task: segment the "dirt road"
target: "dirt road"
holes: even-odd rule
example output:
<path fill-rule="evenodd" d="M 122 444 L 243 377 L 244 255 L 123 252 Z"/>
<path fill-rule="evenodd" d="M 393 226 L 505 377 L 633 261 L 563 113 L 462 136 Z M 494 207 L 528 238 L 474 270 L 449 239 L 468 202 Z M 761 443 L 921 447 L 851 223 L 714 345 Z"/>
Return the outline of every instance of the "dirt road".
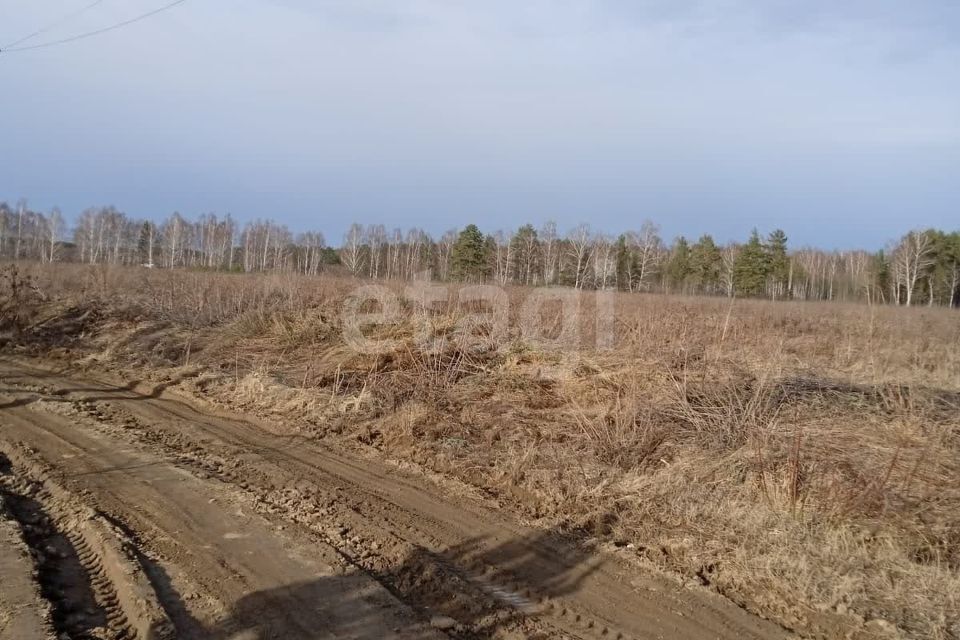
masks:
<path fill-rule="evenodd" d="M 597 547 L 589 538 L 528 529 L 473 499 L 449 495 L 426 479 L 330 450 L 287 427 L 228 414 L 162 388 L 98 375 L 57 372 L 38 364 L 1 359 L 0 382 L 0 490 L 21 508 L 15 520 L 36 520 L 24 507 L 28 500 L 49 524 L 45 534 L 27 542 L 36 546 L 55 536 L 67 544 L 39 574 L 54 611 L 54 626 L 76 637 L 279 638 L 781 638 L 787 633 L 705 590 L 691 590 Z M 78 570 L 65 573 L 60 566 L 76 556 Z M 139 587 L 146 590 L 136 598 L 123 597 Z M 96 536 L 87 530 L 101 520 Z"/>
<path fill-rule="evenodd" d="M 6 503 L 0 499 L 0 575 L 2 579 L 0 586 L 0 640 L 43 640 L 51 634 L 52 630 L 48 622 L 48 608 L 42 599 L 34 579 L 33 561 L 17 527 L 8 514 Z"/>

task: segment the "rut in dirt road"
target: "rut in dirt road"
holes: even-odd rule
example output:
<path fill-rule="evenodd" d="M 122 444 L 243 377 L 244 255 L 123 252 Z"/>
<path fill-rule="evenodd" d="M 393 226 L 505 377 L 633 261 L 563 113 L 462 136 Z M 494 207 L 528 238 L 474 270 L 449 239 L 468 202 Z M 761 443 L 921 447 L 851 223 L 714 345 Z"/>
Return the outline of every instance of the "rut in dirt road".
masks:
<path fill-rule="evenodd" d="M 467 497 L 450 498 L 429 482 L 368 460 L 358 460 L 300 436 L 286 425 L 252 421 L 162 389 L 125 381 L 115 383 L 86 373 L 66 375 L 29 363 L 0 359 L 0 418 L 6 423 L 3 437 L 24 441 L 57 466 L 73 486 L 86 491 L 97 508 L 123 522 L 168 577 L 166 590 L 179 595 L 167 605 L 177 629 L 201 628 L 213 638 L 245 634 L 291 638 L 437 637 L 438 632 L 458 638 L 783 638 L 787 633 L 709 592 L 691 590 L 600 550 L 588 532 L 531 530 Z"/>
<path fill-rule="evenodd" d="M 213 640 L 229 640 L 235 638 L 309 638 L 316 637 L 296 630 L 286 617 L 293 609 L 315 607 L 319 604 L 345 611 L 355 611 L 368 585 L 367 577 L 357 574 L 344 578 L 323 578 L 253 593 L 240 599 L 225 618 L 203 632 Z M 477 598 L 494 597 L 511 601 L 513 606 L 497 616 L 479 616 L 475 619 L 461 618 L 457 620 L 434 617 L 433 623 L 453 638 L 494 638 L 502 630 L 515 629 L 522 618 L 536 613 L 537 607 L 518 594 L 509 593 L 492 586 L 484 588 L 481 575 L 464 578 L 474 584 Z M 417 576 L 422 574 L 425 565 L 450 564 L 469 560 L 476 542 L 470 542 L 461 549 L 452 549 L 442 554 L 421 551 L 408 559 L 402 566 L 392 568 L 389 573 L 398 576 Z M 335 637 L 374 639 L 380 622 L 359 616 L 337 626 Z M 573 593 L 589 571 L 564 571 L 554 577 L 556 593 Z M 521 553 L 515 560 L 516 569 L 522 570 L 526 554 Z M 545 638 L 549 637 L 535 632 L 524 637 Z M 509 544 L 516 553 L 524 545 Z"/>
<path fill-rule="evenodd" d="M 17 525 L 24 541 L 29 547 L 39 588 L 50 609 L 50 623 L 58 636 L 74 639 L 116 640 L 137 637 L 159 640 L 172 640 L 174 630 L 149 584 L 142 567 L 132 552 L 132 541 L 103 515 L 85 505 L 83 500 L 52 481 L 52 473 L 25 447 L 12 446 L 0 439 L 0 494 L 5 510 Z M 4 626 L 0 623 L 0 638 L 6 639 Z M 0 606 L 0 622 L 7 612 Z"/>

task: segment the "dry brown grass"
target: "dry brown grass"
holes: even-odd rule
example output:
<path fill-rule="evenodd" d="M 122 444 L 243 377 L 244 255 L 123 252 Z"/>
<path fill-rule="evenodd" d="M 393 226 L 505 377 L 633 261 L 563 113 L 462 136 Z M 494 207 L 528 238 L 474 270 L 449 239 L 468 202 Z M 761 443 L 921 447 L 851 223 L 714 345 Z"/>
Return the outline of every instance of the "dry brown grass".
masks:
<path fill-rule="evenodd" d="M 586 525 L 645 562 L 716 589 L 737 602 L 809 636 L 841 636 L 848 631 L 944 639 L 960 637 L 960 314 L 947 310 L 619 295 L 616 302 L 617 349 L 566 353 L 538 350 L 520 340 L 514 313 L 511 337 L 495 348 L 478 348 L 447 331 L 459 314 L 451 304 L 430 316 L 444 337 L 432 352 L 415 345 L 412 313 L 381 335 L 400 345 L 390 353 L 363 356 L 347 348 L 340 335 L 340 304 L 356 282 L 332 277 L 256 276 L 49 266 L 30 269 L 39 299 L 15 348 L 110 361 L 161 377 L 184 365 L 204 371 L 192 390 L 245 410 L 291 418 L 316 435 L 470 482 L 527 516 L 552 524 Z M 592 332 L 590 301 L 583 309 L 585 336 Z M 515 304 L 528 292 L 515 288 L 508 293 Z"/>

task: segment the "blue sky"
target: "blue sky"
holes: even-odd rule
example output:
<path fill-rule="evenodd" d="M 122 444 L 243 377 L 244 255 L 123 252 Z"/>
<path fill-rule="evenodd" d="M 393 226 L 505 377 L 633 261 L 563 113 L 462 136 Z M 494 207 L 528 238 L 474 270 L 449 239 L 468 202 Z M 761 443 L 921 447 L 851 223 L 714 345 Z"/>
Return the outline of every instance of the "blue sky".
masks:
<path fill-rule="evenodd" d="M 91 204 L 113 204 L 135 216 L 228 211 L 241 220 L 270 216 L 296 229 L 320 228 L 335 243 L 352 220 L 439 231 L 475 221 L 488 231 L 554 218 L 563 230 L 583 221 L 611 232 L 638 227 L 645 217 L 660 223 L 666 237 L 712 233 L 720 242 L 744 237 L 752 227 L 786 229 L 794 246 L 877 247 L 913 226 L 960 228 L 960 4 L 954 0 L 677 0 L 517 1 L 495 0 L 190 0 L 170 11 L 125 29 L 61 47 L 0 55 L 0 139 L 0 200 L 25 196 L 38 209 L 58 205 L 70 215 Z M 85 5 L 90 0 L 0 0 L 0 46 Z M 79 18 L 30 42 L 41 42 L 93 29 L 158 7 L 165 0 L 106 0 Z"/>

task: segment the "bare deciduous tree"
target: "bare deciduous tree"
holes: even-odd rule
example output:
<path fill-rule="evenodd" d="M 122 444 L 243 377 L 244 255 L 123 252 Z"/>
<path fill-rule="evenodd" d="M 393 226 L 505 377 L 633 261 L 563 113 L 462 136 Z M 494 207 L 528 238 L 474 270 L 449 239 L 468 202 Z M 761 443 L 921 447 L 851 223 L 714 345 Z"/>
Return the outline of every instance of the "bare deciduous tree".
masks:
<path fill-rule="evenodd" d="M 51 212 L 46 225 L 47 237 L 47 247 L 46 258 L 48 262 L 55 262 L 58 258 L 58 249 L 60 240 L 65 228 L 65 222 L 59 209 L 55 207 Z"/>
<path fill-rule="evenodd" d="M 363 237 L 364 233 L 363 226 L 357 223 L 353 223 L 346 234 L 341 252 L 341 259 L 343 263 L 354 275 L 358 275 L 363 267 Z"/>
<path fill-rule="evenodd" d="M 896 282 L 904 288 L 904 304 L 909 307 L 912 303 L 917 283 L 926 270 L 933 264 L 932 252 L 933 244 L 930 234 L 925 231 L 914 230 L 906 234 L 895 248 L 893 254 L 893 263 Z"/>
<path fill-rule="evenodd" d="M 539 234 L 541 243 L 543 260 L 543 275 L 545 284 L 551 285 L 556 283 L 559 266 L 560 251 L 559 250 L 559 240 L 556 223 L 552 221 L 547 221 L 541 229 Z"/>
<path fill-rule="evenodd" d="M 574 286 L 578 289 L 582 289 L 586 278 L 586 272 L 589 264 L 589 260 L 591 252 L 591 240 L 592 236 L 590 227 L 587 223 L 582 223 L 569 232 L 567 236 L 570 255 L 573 262 L 574 274 Z"/>
<path fill-rule="evenodd" d="M 501 285 L 507 284 L 510 278 L 510 269 L 512 261 L 512 250 L 514 245 L 511 241 L 510 236 L 502 230 L 498 230 L 493 234 L 494 242 L 494 278 L 497 283 Z"/>
<path fill-rule="evenodd" d="M 733 297 L 735 292 L 735 264 L 740 251 L 740 246 L 732 243 L 722 249 L 721 254 L 722 265 L 721 276 L 724 287 L 727 297 Z"/>
<path fill-rule="evenodd" d="M 592 257 L 594 280 L 594 288 L 602 290 L 608 288 L 611 279 L 616 277 L 616 269 L 613 250 L 614 245 L 609 236 L 599 233 L 593 237 Z"/>
<path fill-rule="evenodd" d="M 624 234 L 628 249 L 633 258 L 628 266 L 631 289 L 640 291 L 648 289 L 649 282 L 656 274 L 664 260 L 665 250 L 657 225 L 646 219 L 641 225 L 639 232 L 629 231 Z"/>

